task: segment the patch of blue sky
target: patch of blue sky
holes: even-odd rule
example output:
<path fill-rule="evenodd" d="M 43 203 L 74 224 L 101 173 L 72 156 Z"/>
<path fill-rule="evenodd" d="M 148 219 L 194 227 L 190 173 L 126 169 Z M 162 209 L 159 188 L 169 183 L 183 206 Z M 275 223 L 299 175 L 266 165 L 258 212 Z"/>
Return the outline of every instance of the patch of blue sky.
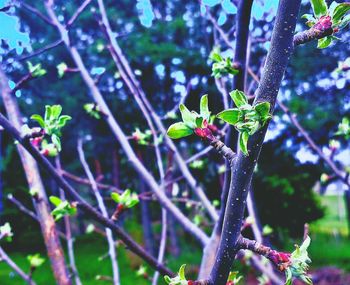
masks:
<path fill-rule="evenodd" d="M 0 39 L 5 41 L 8 45 L 11 50 L 14 49 L 16 50 L 17 54 L 22 54 L 25 47 L 26 48 L 30 48 L 30 39 L 28 33 L 20 32 L 20 25 L 18 17 L 4 13 L 0 13 L 0 21 L 1 25 L 0 34 Z M 7 1 L 0 0 L 0 7 L 4 7 L 6 5 Z"/>
<path fill-rule="evenodd" d="M 237 12 L 237 7 L 230 1 L 232 0 L 223 0 L 221 4 L 222 7 L 224 11 L 228 14 L 236 14 Z"/>
<path fill-rule="evenodd" d="M 186 78 L 184 72 L 182 71 L 175 71 L 171 73 L 171 78 L 174 78 L 177 82 L 185 84 L 184 83 L 186 82 Z"/>
<path fill-rule="evenodd" d="M 202 2 L 203 4 L 208 6 L 210 7 L 214 7 L 216 5 L 221 4 L 219 3 L 223 0 L 202 0 Z"/>
<path fill-rule="evenodd" d="M 150 1 L 151 0 L 138 0 L 136 5 L 137 9 L 139 12 L 139 18 L 142 25 L 148 28 L 152 26 L 153 21 L 155 18 L 152 5 Z"/>
<path fill-rule="evenodd" d="M 155 66 L 155 70 L 157 74 L 161 79 L 164 78 L 165 74 L 165 66 L 163 64 L 159 64 Z"/>
<path fill-rule="evenodd" d="M 278 0 L 268 0 L 270 1 L 265 1 L 262 3 L 259 1 L 254 1 L 253 3 L 252 10 L 252 16 L 258 20 L 262 20 L 264 17 L 264 13 L 271 11 L 272 11 L 272 13 L 276 12 L 278 5 Z"/>
<path fill-rule="evenodd" d="M 100 75 L 104 73 L 106 69 L 107 68 L 101 67 L 93 67 L 91 70 L 91 74 L 94 75 Z"/>
<path fill-rule="evenodd" d="M 221 11 L 218 19 L 218 25 L 221 26 L 225 24 L 227 20 L 227 14 L 223 11 Z"/>

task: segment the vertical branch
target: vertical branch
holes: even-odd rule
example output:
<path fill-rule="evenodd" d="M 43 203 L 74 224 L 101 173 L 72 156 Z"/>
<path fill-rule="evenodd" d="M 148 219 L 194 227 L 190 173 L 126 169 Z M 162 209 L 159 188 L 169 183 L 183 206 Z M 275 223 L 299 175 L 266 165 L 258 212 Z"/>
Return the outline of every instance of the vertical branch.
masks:
<path fill-rule="evenodd" d="M 264 138 L 267 130 L 267 125 L 250 138 L 248 146 L 249 152 L 249 156 L 244 156 L 240 151 L 237 160 L 231 170 L 231 182 L 226 207 L 222 234 L 217 255 L 215 264 L 211 272 L 209 282 L 216 285 L 225 285 L 232 263 L 238 250 L 237 243 L 240 234 L 247 196 L 255 167 L 259 156 Z M 293 49 L 293 35 L 300 6 L 301 0 L 290 1 L 288 0 L 280 0 L 271 42 L 271 47 L 268 54 L 266 64 L 262 76 L 261 82 L 256 93 L 256 98 L 255 103 L 262 102 L 270 102 L 272 114 L 280 85 L 291 53 Z"/>
<path fill-rule="evenodd" d="M 24 170 L 27 180 L 30 189 L 35 189 L 37 196 L 33 201 L 38 219 L 40 224 L 46 248 L 57 284 L 62 285 L 71 285 L 71 282 L 67 272 L 63 252 L 59 240 L 55 224 L 52 216 L 51 216 L 46 194 L 43 183 L 41 179 L 37 163 L 35 161 L 19 144 L 17 148 Z M 22 125 L 22 118 L 17 103 L 12 96 L 11 91 L 8 86 L 8 80 L 6 76 L 0 68 L 0 89 L 5 108 L 7 112 L 9 119 L 16 128 L 20 129 Z"/>
<path fill-rule="evenodd" d="M 100 210 L 102 214 L 105 218 L 108 218 L 108 213 L 101 194 L 100 193 L 97 185 L 89 166 L 85 158 L 82 141 L 81 138 L 78 142 L 77 148 L 80 160 L 84 170 L 91 184 L 91 187 L 95 196 Z M 120 285 L 119 266 L 118 268 L 117 256 L 115 247 L 115 243 L 111 229 L 106 227 L 105 230 L 106 235 L 109 249 L 109 254 L 112 265 L 113 275 L 113 285 Z"/>
<path fill-rule="evenodd" d="M 251 15 L 251 11 L 253 0 L 239 0 L 238 10 L 236 18 L 236 45 L 234 51 L 234 64 L 239 68 L 239 73 L 234 76 L 233 89 L 244 90 L 246 74 L 247 50 L 247 46 L 249 34 L 249 27 Z M 226 160 L 226 169 L 224 179 L 224 183 L 221 195 L 221 206 L 219 214 L 219 218 L 215 226 L 211 237 L 211 241 L 204 250 L 199 275 L 199 279 L 204 279 L 208 277 L 211 268 L 212 268 L 215 261 L 215 256 L 218 246 L 221 234 L 225 214 L 225 210 L 230 183 L 231 174 L 230 171 L 231 167 Z M 225 144 L 229 147 L 233 148 L 237 139 L 237 135 L 233 128 L 229 127 L 225 137 Z M 210 20 L 215 22 L 215 19 L 211 17 Z M 229 47 L 233 47 L 228 41 Z M 222 30 L 220 34 L 224 34 Z"/>

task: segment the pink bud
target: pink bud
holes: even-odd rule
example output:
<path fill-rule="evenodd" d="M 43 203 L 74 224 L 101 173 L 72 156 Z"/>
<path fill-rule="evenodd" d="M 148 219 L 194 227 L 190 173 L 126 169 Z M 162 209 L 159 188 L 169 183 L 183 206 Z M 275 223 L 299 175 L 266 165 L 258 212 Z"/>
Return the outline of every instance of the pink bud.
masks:
<path fill-rule="evenodd" d="M 315 29 L 322 31 L 324 31 L 332 28 L 332 20 L 330 16 L 322 16 L 319 20 L 314 26 Z"/>

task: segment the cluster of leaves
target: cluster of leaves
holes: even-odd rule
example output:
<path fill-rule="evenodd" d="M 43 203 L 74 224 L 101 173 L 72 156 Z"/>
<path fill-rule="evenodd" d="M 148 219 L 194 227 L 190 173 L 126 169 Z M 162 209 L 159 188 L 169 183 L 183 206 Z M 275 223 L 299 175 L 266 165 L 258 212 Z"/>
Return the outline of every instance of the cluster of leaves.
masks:
<path fill-rule="evenodd" d="M 94 103 L 85 103 L 83 107 L 84 109 L 90 116 L 95 118 L 96 119 L 100 119 L 101 117 L 101 111 L 98 105 Z"/>
<path fill-rule="evenodd" d="M 27 65 L 28 69 L 30 73 L 30 74 L 33 78 L 38 77 L 44 76 L 47 72 L 46 70 L 41 67 L 41 63 L 34 65 L 30 62 L 28 60 Z"/>
<path fill-rule="evenodd" d="M 32 270 L 37 268 L 41 266 L 45 261 L 45 259 L 40 256 L 41 255 L 37 253 L 37 254 L 32 255 L 28 255 L 27 258 L 28 262 L 29 260 L 30 266 Z"/>
<path fill-rule="evenodd" d="M 210 126 L 212 122 L 212 120 L 210 116 L 210 112 L 208 106 L 208 95 L 202 95 L 200 102 L 200 113 L 193 111 L 189 111 L 187 107 L 183 104 L 180 104 L 179 108 L 181 113 L 182 122 L 178 122 L 170 126 L 167 132 L 168 136 L 173 139 L 177 139 L 185 137 L 194 134 L 196 129 L 201 129 L 206 128 Z"/>
<path fill-rule="evenodd" d="M 248 155 L 247 145 L 249 137 L 255 133 L 264 126 L 267 121 L 271 118 L 270 111 L 270 103 L 266 102 L 261 102 L 254 105 L 249 105 L 247 96 L 241 91 L 235 90 L 229 93 L 231 97 L 237 107 L 237 108 L 228 109 L 221 112 L 215 116 L 227 123 L 233 125 L 239 133 L 239 145 L 242 152 L 246 155 Z M 208 96 L 204 95 L 201 99 L 200 104 L 200 113 L 193 111 L 189 111 L 185 105 L 181 104 L 179 108 L 182 116 L 182 122 L 175 123 L 170 126 L 167 133 L 169 137 L 176 139 L 188 136 L 194 133 L 203 138 L 211 138 L 212 136 L 213 125 L 207 121 L 211 119 L 210 112 L 208 108 Z"/>
<path fill-rule="evenodd" d="M 239 133 L 239 145 L 242 152 L 246 155 L 248 155 L 247 143 L 250 136 L 257 132 L 260 128 L 264 126 L 267 121 L 271 118 L 270 111 L 270 103 L 266 102 L 261 102 L 254 105 L 249 105 L 247 97 L 243 91 L 235 90 L 229 93 L 231 97 L 237 107 L 237 108 L 228 109 L 221 112 L 216 116 L 226 122 L 232 125 L 236 128 Z"/>
<path fill-rule="evenodd" d="M 239 72 L 233 65 L 233 63 L 230 57 L 228 57 L 224 58 L 220 53 L 220 49 L 216 47 L 217 48 L 214 48 L 209 57 L 213 62 L 212 69 L 212 75 L 216 78 L 220 78 L 224 76 L 229 74 L 234 75 L 238 74 Z"/>
<path fill-rule="evenodd" d="M 164 279 L 167 284 L 172 285 L 188 285 L 197 284 L 197 282 L 191 280 L 187 280 L 185 274 L 185 270 L 186 264 L 183 264 L 180 268 L 176 277 L 170 278 L 168 275 L 164 276 Z M 237 271 L 230 272 L 226 285 L 237 285 L 243 278 L 242 276 L 238 276 L 239 271 Z"/>
<path fill-rule="evenodd" d="M 75 205 L 73 205 L 67 201 L 64 201 L 59 198 L 55 196 L 50 196 L 49 199 L 50 201 L 55 207 L 51 213 L 55 219 L 55 221 L 56 221 L 67 215 L 70 216 L 72 216 L 76 214 L 77 213 L 77 209 Z"/>
<path fill-rule="evenodd" d="M 348 140 L 350 137 L 350 122 L 349 118 L 345 117 L 341 120 L 343 121 L 338 125 L 338 129 L 335 135 L 342 136 L 346 139 Z"/>
<path fill-rule="evenodd" d="M 68 68 L 67 64 L 64 62 L 62 62 L 56 66 L 59 79 L 60 78 L 62 78 L 65 74 L 65 73 Z"/>
<path fill-rule="evenodd" d="M 226 285 L 238 285 L 243 278 L 243 276 L 239 276 L 238 274 L 240 273 L 237 271 L 231 271 L 228 278 Z"/>
<path fill-rule="evenodd" d="M 138 128 L 136 128 L 134 132 L 132 134 L 132 138 L 140 145 L 150 145 L 151 143 L 152 135 L 152 131 L 148 129 L 143 132 Z M 158 138 L 157 136 L 157 142 L 158 144 L 162 143 L 163 139 L 163 136 L 159 136 Z"/>
<path fill-rule="evenodd" d="M 0 240 L 4 238 L 5 240 L 9 242 L 12 241 L 13 233 L 10 225 L 8 222 L 4 224 L 5 225 L 0 226 Z"/>
<path fill-rule="evenodd" d="M 185 276 L 185 270 L 186 264 L 183 264 L 180 268 L 178 272 L 177 276 L 173 277 L 175 278 L 170 278 L 169 276 L 165 275 L 164 278 L 165 282 L 170 285 L 188 285 L 188 281 Z"/>
<path fill-rule="evenodd" d="M 45 134 L 51 137 L 51 143 L 49 143 L 44 139 L 41 143 L 41 149 L 45 152 L 43 153 L 52 156 L 56 156 L 61 150 L 61 139 L 60 141 L 61 133 L 61 129 L 66 125 L 67 121 L 71 120 L 71 117 L 67 115 L 61 115 L 62 109 L 61 105 L 45 105 L 45 114 L 44 119 L 41 115 L 37 114 L 32 115 L 30 119 L 37 121 L 41 128 L 44 130 Z"/>
<path fill-rule="evenodd" d="M 302 18 L 307 19 L 307 25 L 315 28 L 319 30 L 326 30 L 332 28 L 334 32 L 336 32 L 344 28 L 349 24 L 350 20 L 350 15 L 346 15 L 350 10 L 350 2 L 342 3 L 338 3 L 333 1 L 329 7 L 328 6 L 325 0 L 310 0 L 312 7 L 314 15 L 308 14 L 303 15 Z M 328 47 L 333 41 L 339 39 L 333 35 L 331 35 L 318 40 L 318 48 L 322 49 Z"/>
<path fill-rule="evenodd" d="M 118 204 L 123 206 L 123 208 L 131 208 L 138 204 L 139 203 L 139 199 L 137 194 L 136 193 L 132 193 L 130 189 L 127 189 L 121 194 L 114 192 L 111 193 L 111 197 L 113 201 L 114 201 Z"/>
<path fill-rule="evenodd" d="M 304 283 L 308 284 L 312 284 L 312 282 L 311 278 L 307 275 L 307 271 L 309 267 L 308 263 L 311 263 L 311 259 L 309 258 L 307 250 L 310 244 L 311 240 L 309 236 L 304 240 L 304 241 L 300 247 L 296 245 L 296 249 L 292 253 L 290 259 L 290 265 L 286 268 L 285 272 L 286 276 L 286 281 L 285 285 L 292 285 L 292 281 L 294 277 L 295 278 L 302 280 Z"/>

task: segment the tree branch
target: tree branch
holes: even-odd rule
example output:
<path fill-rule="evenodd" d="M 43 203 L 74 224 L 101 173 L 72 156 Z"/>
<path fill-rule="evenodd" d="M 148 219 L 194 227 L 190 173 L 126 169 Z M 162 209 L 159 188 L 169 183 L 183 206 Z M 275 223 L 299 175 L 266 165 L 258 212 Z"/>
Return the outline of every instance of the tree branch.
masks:
<path fill-rule="evenodd" d="M 294 46 L 304 44 L 313 40 L 320 39 L 324 38 L 324 37 L 332 35 L 334 31 L 332 30 L 334 29 L 330 28 L 325 30 L 319 30 L 316 28 L 313 27 L 308 30 L 301 32 L 297 33 L 294 37 L 293 42 Z"/>
<path fill-rule="evenodd" d="M 249 152 L 249 156 L 244 156 L 240 151 L 237 160 L 231 172 L 231 180 L 229 194 L 226 207 L 223 229 L 215 264 L 210 275 L 210 284 L 223 285 L 226 283 L 231 266 L 238 249 L 236 245 L 239 238 L 247 196 L 252 177 L 267 129 L 267 124 L 264 128 L 260 130 L 250 138 L 248 146 Z M 259 102 L 269 102 L 271 106 L 270 112 L 273 112 L 274 106 L 283 75 L 293 48 L 293 35 L 300 6 L 301 0 L 290 1 L 288 0 L 280 0 L 271 42 L 271 47 L 269 51 L 261 81 L 256 94 L 255 104 Z"/>
<path fill-rule="evenodd" d="M 80 161 L 87 176 L 91 185 L 91 187 L 95 196 L 100 210 L 102 214 L 105 218 L 108 218 L 108 214 L 107 209 L 104 203 L 103 198 L 100 193 L 97 184 L 95 180 L 88 164 L 85 158 L 85 155 L 83 149 L 83 144 L 82 139 L 78 140 L 77 148 L 80 160 Z M 119 285 L 120 281 L 119 268 L 117 260 L 117 253 L 116 253 L 114 237 L 110 228 L 106 227 L 105 230 L 109 249 L 108 251 L 110 258 L 112 266 L 113 275 L 113 279 L 114 285 Z"/>
<path fill-rule="evenodd" d="M 98 222 L 107 227 L 111 228 L 126 245 L 129 249 L 141 258 L 151 266 L 163 274 L 174 276 L 174 273 L 162 264 L 158 264 L 157 260 L 151 256 L 139 245 L 120 227 L 112 222 L 111 220 L 104 217 L 91 206 L 83 200 L 81 196 L 77 193 L 73 187 L 69 185 L 67 181 L 59 175 L 52 164 L 43 156 L 40 153 L 37 149 L 33 147 L 29 141 L 22 138 L 20 133 L 0 112 L 0 123 L 6 131 L 24 147 L 42 167 L 57 183 L 60 188 L 70 197 L 77 202 L 77 206 Z"/>
<path fill-rule="evenodd" d="M 119 125 L 105 101 L 100 91 L 86 68 L 82 58 L 76 48 L 70 44 L 70 40 L 68 34 L 68 32 L 62 24 L 58 20 L 52 8 L 53 2 L 54 1 L 50 0 L 45 3 L 47 11 L 58 30 L 65 45 L 80 72 L 83 79 L 89 89 L 94 100 L 101 110 L 101 111 L 107 115 L 105 119 L 114 135 L 119 142 L 136 171 L 144 178 L 144 180 L 154 192 L 162 205 L 173 214 L 179 222 L 179 223 L 183 225 L 184 229 L 197 238 L 203 245 L 207 243 L 208 239 L 207 235 L 184 215 L 169 199 L 164 193 L 152 175 L 138 159 L 127 138 L 123 131 Z"/>
<path fill-rule="evenodd" d="M 36 284 L 29 275 L 28 275 L 22 271 L 12 259 L 8 256 L 4 250 L 0 247 L 0 261 L 2 260 L 5 262 L 29 285 L 36 285 Z"/>
<path fill-rule="evenodd" d="M 191 173 L 186 164 L 172 140 L 166 135 L 166 130 L 160 118 L 156 113 L 151 105 L 142 89 L 140 84 L 135 77 L 127 60 L 119 46 L 111 29 L 104 4 L 102 0 L 98 0 L 99 7 L 102 18 L 102 24 L 108 40 L 110 43 L 110 49 L 113 60 L 114 60 L 122 78 L 142 111 L 145 117 L 147 118 L 149 112 L 157 127 L 164 136 L 165 142 L 174 154 L 175 159 L 185 178 L 194 192 L 202 203 L 204 207 L 208 212 L 211 217 L 215 222 L 218 218 L 217 212 L 205 194 L 202 188 L 198 184 L 196 180 Z"/>

